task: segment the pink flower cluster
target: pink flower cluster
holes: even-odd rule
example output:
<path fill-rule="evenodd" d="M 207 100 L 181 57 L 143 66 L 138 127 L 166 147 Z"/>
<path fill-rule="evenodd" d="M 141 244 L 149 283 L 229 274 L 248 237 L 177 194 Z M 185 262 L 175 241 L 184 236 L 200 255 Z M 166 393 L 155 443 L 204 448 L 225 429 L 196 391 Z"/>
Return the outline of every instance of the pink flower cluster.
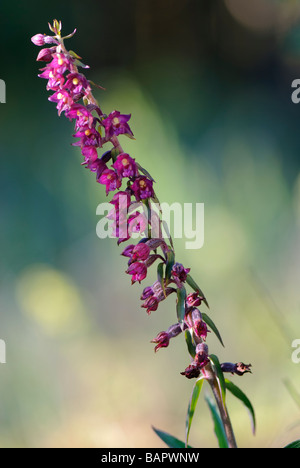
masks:
<path fill-rule="evenodd" d="M 138 232 L 143 233 L 148 231 L 148 236 L 144 237 L 137 245 L 130 244 L 123 250 L 122 255 L 128 258 L 128 267 L 126 273 L 131 276 L 132 284 L 145 280 L 150 266 L 159 259 L 157 279 L 152 285 L 144 288 L 141 299 L 148 314 L 158 309 L 160 303 L 173 293 L 177 293 L 177 308 L 184 311 L 178 317 L 178 323 L 172 326 L 166 331 L 160 332 L 152 342 L 156 344 L 155 351 L 168 346 L 171 339 L 177 336 L 184 330 L 189 330 L 195 341 L 195 357 L 193 362 L 182 374 L 189 378 L 198 377 L 200 370 L 209 363 L 208 349 L 204 342 L 208 332 L 207 326 L 198 308 L 205 299 L 195 287 L 193 293 L 186 295 L 185 284 L 189 279 L 190 269 L 175 261 L 175 255 L 173 247 L 167 244 L 163 238 L 151 238 L 151 222 L 134 208 L 137 202 L 150 209 L 152 200 L 157 201 L 153 187 L 153 179 L 129 154 L 123 151 L 118 138 L 121 134 L 133 139 L 133 133 L 129 125 L 131 114 L 123 114 L 115 110 L 108 115 L 104 115 L 92 93 L 91 84 L 79 71 L 79 67 L 87 68 L 76 53 L 65 50 L 64 39 L 71 37 L 75 32 L 65 38 L 61 38 L 61 23 L 55 20 L 53 26 L 48 25 L 55 36 L 37 34 L 31 40 L 37 46 L 50 45 L 39 52 L 37 60 L 47 63 L 38 76 L 47 80 L 47 90 L 53 93 L 48 99 L 55 103 L 59 116 L 64 113 L 65 117 L 76 124 L 74 136 L 77 140 L 73 145 L 80 148 L 83 159 L 82 165 L 96 175 L 96 181 L 105 186 L 106 193 L 115 192 L 110 202 L 114 208 L 107 218 L 114 219 L 114 234 L 119 244 L 130 239 L 132 234 Z M 103 145 L 110 145 L 110 148 L 102 152 Z"/>

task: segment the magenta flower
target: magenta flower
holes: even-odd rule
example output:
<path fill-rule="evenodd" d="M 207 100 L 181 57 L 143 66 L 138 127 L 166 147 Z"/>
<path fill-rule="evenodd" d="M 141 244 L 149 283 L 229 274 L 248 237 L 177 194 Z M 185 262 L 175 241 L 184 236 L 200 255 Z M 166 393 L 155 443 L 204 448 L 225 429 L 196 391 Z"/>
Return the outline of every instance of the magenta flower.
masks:
<path fill-rule="evenodd" d="M 159 349 L 164 348 L 169 346 L 170 339 L 169 336 L 170 335 L 166 332 L 160 332 L 155 339 L 152 340 L 151 343 L 156 343 L 154 350 L 156 353 Z"/>
<path fill-rule="evenodd" d="M 131 187 L 132 190 L 135 196 L 137 201 L 139 201 L 153 197 L 154 197 L 153 182 L 145 176 L 141 176 L 137 178 L 136 178 L 134 182 Z"/>
<path fill-rule="evenodd" d="M 84 96 L 90 94 L 91 90 L 88 80 L 86 79 L 84 75 L 77 73 L 71 73 L 67 76 L 67 80 L 65 84 L 65 88 L 66 88 L 70 91 L 73 96 L 77 96 L 78 100 L 79 99 Z"/>
<path fill-rule="evenodd" d="M 56 102 L 57 104 L 56 108 L 57 108 L 59 116 L 60 114 L 66 110 L 68 110 L 74 103 L 71 97 L 68 93 L 68 92 L 62 89 L 57 90 L 53 95 L 48 98 L 48 100 L 52 102 Z"/>
<path fill-rule="evenodd" d="M 73 104 L 69 110 L 65 112 L 65 116 L 70 120 L 72 120 L 76 119 L 75 130 L 78 130 L 83 127 L 90 128 L 92 128 L 95 119 L 94 118 L 90 111 L 84 106 L 80 104 Z"/>
<path fill-rule="evenodd" d="M 46 67 L 52 69 L 55 74 L 64 74 L 67 70 L 71 71 L 72 65 L 73 60 L 69 57 L 62 53 L 55 53 L 52 55 L 53 59 Z"/>
<path fill-rule="evenodd" d="M 201 305 L 203 298 L 199 296 L 199 293 L 195 292 L 189 294 L 186 299 L 186 306 L 189 307 L 197 307 Z"/>
<path fill-rule="evenodd" d="M 203 339 L 205 341 L 207 337 L 208 331 L 206 323 L 202 320 L 195 320 L 193 328 L 196 336 L 199 338 Z"/>
<path fill-rule="evenodd" d="M 85 146 L 89 146 L 102 147 L 102 141 L 101 136 L 98 131 L 94 128 L 90 128 L 88 123 L 78 130 L 73 136 L 76 138 L 80 138 L 80 140 L 74 143 L 73 142 L 73 146 L 81 146 L 82 149 Z"/>
<path fill-rule="evenodd" d="M 148 226 L 147 219 L 144 215 L 138 212 L 136 212 L 136 213 L 129 216 L 128 221 L 128 231 L 130 235 L 140 233 L 142 236 L 142 234 L 146 234 Z"/>
<path fill-rule="evenodd" d="M 126 272 L 128 274 L 132 275 L 132 284 L 136 283 L 134 282 L 138 282 L 140 283 L 146 278 L 147 274 L 147 268 L 144 262 L 133 262 L 129 267 Z"/>
<path fill-rule="evenodd" d="M 131 260 L 135 261 L 138 260 L 146 261 L 148 258 L 150 254 L 150 248 L 144 243 L 138 243 L 133 249 L 131 257 Z"/>
<path fill-rule="evenodd" d="M 138 171 L 137 166 L 134 159 L 129 156 L 129 155 L 125 153 L 121 153 L 117 158 L 113 166 L 116 170 L 120 178 L 129 177 L 127 178 L 133 177 L 137 177 L 138 175 Z"/>
<path fill-rule="evenodd" d="M 108 115 L 109 116 L 100 123 L 104 126 L 106 139 L 109 140 L 114 136 L 117 136 L 121 134 L 125 134 L 132 137 L 133 134 L 127 122 L 131 119 L 131 115 L 123 115 L 118 111 L 114 111 Z"/>
<path fill-rule="evenodd" d="M 119 192 L 115 194 L 110 202 L 110 203 L 114 205 L 115 209 L 119 211 L 126 211 L 126 214 L 131 202 L 131 197 L 129 192 L 127 191 L 119 191 Z"/>
<path fill-rule="evenodd" d="M 83 165 L 91 163 L 93 163 L 98 159 L 98 155 L 97 150 L 95 146 L 84 146 L 82 149 L 82 154 L 84 157 L 84 162 L 82 163 Z M 95 172 L 97 171 L 93 171 L 91 172 Z"/>
<path fill-rule="evenodd" d="M 110 191 L 114 191 L 119 188 L 120 188 L 121 184 L 121 182 L 116 173 L 116 172 L 110 169 L 105 169 L 102 173 L 99 179 L 98 180 L 99 183 L 105 185 L 106 187 L 106 192 L 107 196 Z"/>

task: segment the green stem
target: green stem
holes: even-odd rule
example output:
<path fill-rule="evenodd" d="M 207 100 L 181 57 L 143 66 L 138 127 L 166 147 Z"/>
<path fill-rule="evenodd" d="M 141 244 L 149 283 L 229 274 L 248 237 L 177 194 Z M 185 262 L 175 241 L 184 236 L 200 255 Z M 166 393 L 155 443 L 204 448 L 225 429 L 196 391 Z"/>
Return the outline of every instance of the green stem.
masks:
<path fill-rule="evenodd" d="M 220 414 L 221 419 L 223 423 L 224 428 L 228 442 L 229 448 L 237 448 L 235 437 L 229 415 L 226 406 L 224 406 L 219 384 L 216 376 L 212 368 L 210 363 L 205 368 L 205 372 L 204 376 L 210 385 L 218 407 Z"/>

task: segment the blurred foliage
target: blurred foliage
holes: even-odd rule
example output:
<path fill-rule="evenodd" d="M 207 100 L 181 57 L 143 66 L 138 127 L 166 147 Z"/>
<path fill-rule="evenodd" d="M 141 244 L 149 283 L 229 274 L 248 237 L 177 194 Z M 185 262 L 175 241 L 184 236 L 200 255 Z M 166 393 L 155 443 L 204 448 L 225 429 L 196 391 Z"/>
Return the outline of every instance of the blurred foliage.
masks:
<path fill-rule="evenodd" d="M 295 405 L 282 380 L 288 378 L 299 392 L 298 366 L 291 362 L 291 341 L 299 336 L 300 135 L 299 130 L 300 108 L 291 102 L 291 82 L 300 76 L 300 7 L 297 1 L 188 0 L 70 1 L 42 4 L 34 0 L 24 3 L 2 1 L 0 8 L 0 30 L 2 49 L 1 77 L 7 83 L 7 104 L 0 106 L 1 195 L 0 338 L 7 342 L 7 364 L 0 367 L 0 447 L 131 447 L 160 446 L 150 426 L 161 427 L 183 440 L 191 383 L 179 375 L 189 362 L 185 344 L 179 337 L 169 348 L 154 355 L 150 340 L 177 320 L 172 298 L 148 318 L 140 307 L 139 297 L 142 286 L 132 286 L 124 271 L 126 267 L 114 240 L 96 239 L 96 206 L 105 199 L 104 191 L 80 165 L 79 151 L 71 146 L 73 126 L 63 118 L 57 119 L 55 107 L 47 101 L 45 82 L 37 78 L 36 49 L 30 42 L 30 36 L 47 30 L 48 20 L 61 19 L 67 34 L 77 27 L 78 32 L 69 45 L 91 66 L 88 77 L 108 89 L 95 91 L 106 113 L 116 108 L 132 115 L 132 127 L 137 141 L 124 140 L 124 147 L 153 175 L 161 202 L 205 202 L 205 246 L 198 252 L 184 250 L 184 240 L 175 239 L 178 260 L 184 262 L 208 297 L 214 319 L 226 345 L 224 351 L 214 336 L 209 336 L 209 348 L 222 361 L 251 361 L 254 374 L 236 380 L 255 406 L 258 434 L 253 438 L 243 407 L 228 396 L 228 404 L 239 447 L 282 447 L 299 436 L 299 427 L 295 426 Z M 191 446 L 217 446 L 207 406 L 199 401 L 190 436 Z"/>

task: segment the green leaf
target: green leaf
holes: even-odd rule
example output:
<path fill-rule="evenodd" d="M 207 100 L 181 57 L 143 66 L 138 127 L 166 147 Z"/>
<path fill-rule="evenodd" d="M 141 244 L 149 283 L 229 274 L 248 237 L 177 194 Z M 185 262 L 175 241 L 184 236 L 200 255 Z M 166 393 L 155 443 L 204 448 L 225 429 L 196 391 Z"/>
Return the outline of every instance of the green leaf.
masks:
<path fill-rule="evenodd" d="M 184 442 L 169 434 L 163 431 L 159 430 L 154 427 L 152 427 L 152 428 L 159 438 L 170 448 L 193 448 L 190 446 L 186 447 Z"/>
<path fill-rule="evenodd" d="M 226 385 L 224 376 L 218 357 L 212 354 L 209 357 L 212 362 L 215 369 L 216 373 L 220 386 L 224 408 L 226 410 L 225 402 L 226 394 Z"/>
<path fill-rule="evenodd" d="M 185 315 L 185 311 L 186 291 L 184 287 L 184 286 L 181 286 L 183 287 L 177 289 L 177 314 L 178 322 L 182 323 L 184 319 Z"/>
<path fill-rule="evenodd" d="M 203 297 L 203 300 L 207 307 L 209 308 L 209 305 L 204 294 L 201 289 L 193 279 L 191 276 L 192 275 L 187 275 L 187 279 L 186 280 L 189 285 L 194 291 L 199 293 L 199 295 Z"/>
<path fill-rule="evenodd" d="M 187 330 L 185 330 L 185 338 L 187 345 L 187 346 L 189 353 L 193 358 L 194 359 L 196 355 L 196 346 L 194 343 L 189 329 Z"/>
<path fill-rule="evenodd" d="M 141 172 L 152 181 L 155 182 L 155 181 L 147 170 L 141 166 L 137 161 L 136 164 L 136 165 Z"/>
<path fill-rule="evenodd" d="M 253 434 L 255 433 L 256 429 L 256 419 L 254 410 L 252 405 L 250 401 L 243 391 L 237 387 L 234 383 L 227 379 L 225 379 L 225 384 L 227 389 L 237 398 L 244 404 L 249 411 L 251 419 L 252 430 Z"/>
<path fill-rule="evenodd" d="M 165 295 L 164 277 L 164 263 L 162 262 L 163 263 L 159 263 L 157 267 L 157 275 L 158 281 L 159 281 L 164 292 Z"/>
<path fill-rule="evenodd" d="M 214 429 L 219 445 L 220 448 L 229 448 L 228 446 L 228 442 L 223 424 L 221 419 L 217 408 L 210 398 L 206 396 L 205 398 L 211 412 L 211 414 L 214 424 Z"/>
<path fill-rule="evenodd" d="M 223 341 L 219 332 L 216 326 L 209 316 L 207 314 L 203 313 L 202 314 L 202 318 L 204 321 L 212 330 L 215 334 L 219 340 L 223 347 L 225 347 Z"/>
<path fill-rule="evenodd" d="M 186 448 L 188 445 L 188 441 L 191 425 L 198 400 L 204 381 L 202 376 L 200 379 L 198 379 L 194 386 L 189 403 L 186 420 Z"/>
<path fill-rule="evenodd" d="M 290 395 L 299 408 L 300 408 L 300 396 L 298 392 L 292 383 L 287 379 L 286 379 L 283 381 Z"/>
<path fill-rule="evenodd" d="M 167 253 L 166 273 L 166 280 L 169 281 L 171 277 L 171 274 L 173 266 L 175 262 L 175 256 L 173 251 L 171 250 L 170 249 Z"/>
<path fill-rule="evenodd" d="M 285 448 L 300 448 L 300 440 L 297 440 L 293 442 L 284 447 Z"/>

